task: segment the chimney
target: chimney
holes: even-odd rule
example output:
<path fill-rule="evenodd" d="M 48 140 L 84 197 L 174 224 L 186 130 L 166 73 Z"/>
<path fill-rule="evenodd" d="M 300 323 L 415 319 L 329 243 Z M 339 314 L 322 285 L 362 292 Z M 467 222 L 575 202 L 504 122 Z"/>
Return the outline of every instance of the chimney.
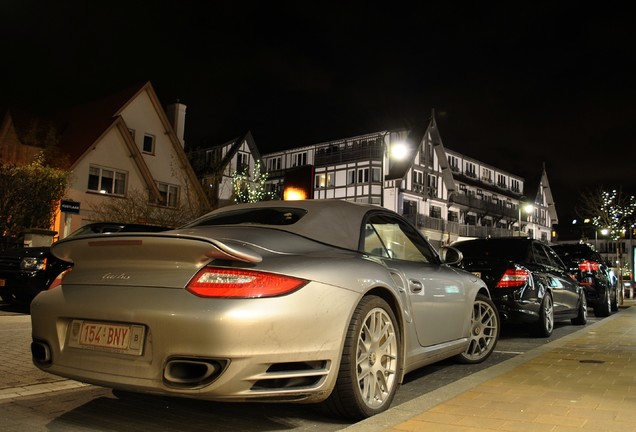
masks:
<path fill-rule="evenodd" d="M 185 124 L 186 106 L 178 101 L 167 106 L 166 109 L 168 118 L 178 138 L 184 147 L 184 130 Z"/>

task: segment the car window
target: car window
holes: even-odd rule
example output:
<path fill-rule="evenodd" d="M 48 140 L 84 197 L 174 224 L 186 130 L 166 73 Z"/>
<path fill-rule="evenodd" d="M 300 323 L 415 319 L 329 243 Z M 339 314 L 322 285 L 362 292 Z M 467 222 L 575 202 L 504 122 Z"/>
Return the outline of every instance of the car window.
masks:
<path fill-rule="evenodd" d="M 556 252 L 546 245 L 545 248 L 547 254 L 549 258 L 552 262 L 552 266 L 558 268 L 562 269 L 566 269 L 565 265 L 561 259 Z"/>
<path fill-rule="evenodd" d="M 234 211 L 230 211 L 209 215 L 199 219 L 185 226 L 186 228 L 190 228 L 198 226 L 248 224 L 263 225 L 290 225 L 295 223 L 303 217 L 307 212 L 306 210 L 297 208 L 279 207 L 281 208 L 259 208 L 245 209 Z"/>
<path fill-rule="evenodd" d="M 533 251 L 533 257 L 535 262 L 542 265 L 550 266 L 554 266 L 554 263 L 550 259 L 545 250 L 539 243 L 533 243 L 532 249 Z"/>
<path fill-rule="evenodd" d="M 364 233 L 362 241 L 362 251 L 370 255 L 415 262 L 434 262 L 436 259 L 436 255 L 433 249 L 411 228 L 405 223 L 397 219 L 384 215 L 374 215 L 367 220 L 364 229 Z"/>

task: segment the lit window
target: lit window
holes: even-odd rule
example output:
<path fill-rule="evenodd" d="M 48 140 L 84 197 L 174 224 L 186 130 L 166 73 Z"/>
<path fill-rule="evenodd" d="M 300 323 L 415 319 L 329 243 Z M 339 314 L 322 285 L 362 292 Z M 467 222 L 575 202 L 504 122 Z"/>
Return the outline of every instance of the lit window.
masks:
<path fill-rule="evenodd" d="M 88 184 L 87 188 L 89 191 L 98 192 L 104 194 L 118 195 L 122 196 L 125 195 L 127 174 L 124 172 L 90 165 L 89 170 Z"/>
<path fill-rule="evenodd" d="M 142 149 L 143 153 L 152 154 L 154 154 L 155 150 L 155 138 L 154 136 L 149 134 L 145 134 L 144 137 L 143 143 L 143 147 Z"/>

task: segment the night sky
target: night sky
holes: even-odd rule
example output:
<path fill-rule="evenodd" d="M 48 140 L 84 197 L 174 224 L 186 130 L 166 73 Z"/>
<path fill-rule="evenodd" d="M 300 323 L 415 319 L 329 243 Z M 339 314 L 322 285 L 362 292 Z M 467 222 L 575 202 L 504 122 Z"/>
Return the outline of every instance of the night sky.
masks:
<path fill-rule="evenodd" d="M 165 105 L 178 100 L 187 105 L 186 143 L 189 147 L 220 144 L 250 130 L 261 153 L 388 129 L 428 123 L 433 108 L 445 146 L 529 179 L 537 177 L 545 163 L 561 223 L 568 223 L 581 190 L 598 185 L 636 193 L 634 165 L 636 158 L 636 59 L 635 16 L 624 2 L 507 2 L 497 6 L 482 2 L 374 2 L 353 1 L 239 2 L 149 1 L 105 2 L 0 0 L 0 31 L 3 58 L 0 70 L 0 107 L 13 106 L 44 112 L 76 104 L 149 80 Z"/>

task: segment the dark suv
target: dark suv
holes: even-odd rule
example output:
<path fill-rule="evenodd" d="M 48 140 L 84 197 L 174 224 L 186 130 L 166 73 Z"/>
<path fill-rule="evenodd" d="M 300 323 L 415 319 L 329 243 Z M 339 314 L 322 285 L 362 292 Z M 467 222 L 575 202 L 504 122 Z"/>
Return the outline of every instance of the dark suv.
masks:
<path fill-rule="evenodd" d="M 0 296 L 7 303 L 24 306 L 28 305 L 38 293 L 48 288 L 53 280 L 63 271 L 69 267 L 69 263 L 58 259 L 50 254 L 50 247 L 24 247 L 10 249 L 0 252 Z M 168 230 L 170 228 L 150 225 L 135 224 L 109 223 L 101 222 L 88 224 L 73 232 L 69 237 L 87 234 L 118 232 L 156 232 Z"/>
<path fill-rule="evenodd" d="M 602 317 L 606 317 L 610 315 L 612 311 L 618 311 L 617 283 L 613 273 L 601 256 L 592 245 L 585 243 L 580 243 L 576 244 L 561 244 L 552 246 L 553 250 L 557 253 L 568 267 L 572 273 L 576 274 L 577 279 L 582 286 L 584 286 L 588 304 L 592 307 L 596 316 Z"/>

